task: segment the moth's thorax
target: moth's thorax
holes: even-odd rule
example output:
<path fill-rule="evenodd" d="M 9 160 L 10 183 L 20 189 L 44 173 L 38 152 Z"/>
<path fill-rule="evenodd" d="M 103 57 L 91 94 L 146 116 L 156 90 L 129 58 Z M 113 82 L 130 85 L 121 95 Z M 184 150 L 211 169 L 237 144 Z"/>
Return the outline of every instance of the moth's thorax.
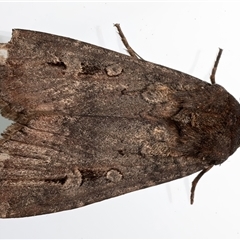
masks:
<path fill-rule="evenodd" d="M 180 110 L 171 118 L 175 123 L 179 130 L 179 140 L 186 146 L 181 149 L 186 149 L 187 153 L 197 154 L 208 162 L 214 164 L 220 164 L 223 162 L 238 148 L 240 139 L 240 105 L 234 97 L 230 94 L 220 85 L 215 84 L 213 85 L 208 85 L 204 88 L 199 90 L 199 94 L 192 98 L 186 98 L 179 107 Z M 200 100 L 198 96 L 202 96 L 202 101 L 198 101 Z M 193 151 L 189 151 L 191 147 Z M 205 93 L 205 100 L 203 97 Z"/>

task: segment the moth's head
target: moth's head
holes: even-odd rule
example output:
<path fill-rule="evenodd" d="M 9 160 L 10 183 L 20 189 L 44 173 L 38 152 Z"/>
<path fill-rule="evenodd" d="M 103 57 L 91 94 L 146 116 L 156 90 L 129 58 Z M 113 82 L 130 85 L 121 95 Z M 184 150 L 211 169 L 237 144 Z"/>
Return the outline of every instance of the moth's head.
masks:
<path fill-rule="evenodd" d="M 197 96 L 194 97 L 197 98 L 188 100 L 193 103 L 191 107 L 186 109 L 184 114 L 178 113 L 178 116 L 185 131 L 183 131 L 186 135 L 184 139 L 184 149 L 193 156 L 197 155 L 199 159 L 203 159 L 209 165 L 217 165 L 222 163 L 228 159 L 228 157 L 234 153 L 240 145 L 240 105 L 238 101 L 221 86 L 216 84 L 211 85 L 207 85 L 202 90 L 200 89 Z M 185 124 L 184 120 L 187 119 L 187 115 L 191 117 L 191 121 Z"/>
<path fill-rule="evenodd" d="M 223 157 L 220 157 L 216 164 L 220 164 L 226 160 L 231 155 L 237 150 L 240 145 L 240 105 L 238 101 L 229 93 L 222 87 L 216 84 L 215 85 L 218 89 L 220 94 L 219 94 L 217 99 L 215 99 L 216 108 L 219 112 L 219 116 L 218 124 L 219 128 L 216 133 L 216 145 L 218 148 L 218 153 Z"/>
<path fill-rule="evenodd" d="M 230 155 L 234 153 L 240 145 L 240 105 L 238 101 L 231 95 L 229 93 L 229 107 L 231 108 L 232 112 L 232 113 L 229 117 L 229 121 L 230 121 L 229 125 L 231 134 L 231 150 Z"/>

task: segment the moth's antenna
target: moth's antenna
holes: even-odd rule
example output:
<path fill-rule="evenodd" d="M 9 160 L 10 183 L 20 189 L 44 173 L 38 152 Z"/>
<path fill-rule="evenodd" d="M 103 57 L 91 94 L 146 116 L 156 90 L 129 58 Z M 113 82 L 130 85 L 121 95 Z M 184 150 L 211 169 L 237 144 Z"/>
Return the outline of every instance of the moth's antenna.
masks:
<path fill-rule="evenodd" d="M 216 71 L 219 63 L 220 58 L 222 54 L 223 49 L 219 48 L 219 51 L 217 57 L 215 61 L 214 66 L 212 70 L 212 72 L 210 78 L 212 84 L 215 84 L 216 83 L 215 80 Z"/>
<path fill-rule="evenodd" d="M 194 201 L 194 197 L 196 186 L 201 177 L 215 165 L 212 165 L 207 168 L 202 170 L 193 181 L 192 184 L 191 192 L 190 201 L 192 205 Z"/>

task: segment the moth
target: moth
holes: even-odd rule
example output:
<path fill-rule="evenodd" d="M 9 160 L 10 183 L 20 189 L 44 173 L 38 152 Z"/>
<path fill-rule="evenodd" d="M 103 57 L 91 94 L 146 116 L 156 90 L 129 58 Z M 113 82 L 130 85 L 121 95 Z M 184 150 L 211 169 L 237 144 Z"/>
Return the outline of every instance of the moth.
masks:
<path fill-rule="evenodd" d="M 130 56 L 122 54 L 87 43 L 60 36 L 28 30 L 13 29 L 11 41 L 0 45 L 0 108 L 3 116 L 14 121 L 2 135 L 0 142 L 0 217 L 7 218 L 24 217 L 50 213 L 77 208 L 134 191 L 174 180 L 201 171 L 193 183 L 191 201 L 193 202 L 194 189 L 199 178 L 213 166 L 223 163 L 238 148 L 240 141 L 240 106 L 237 100 L 221 86 L 215 83 L 215 74 L 221 54 L 220 50 L 213 69 L 210 83 L 173 69 L 143 60 L 132 50 L 122 32 L 119 24 L 115 24 Z"/>

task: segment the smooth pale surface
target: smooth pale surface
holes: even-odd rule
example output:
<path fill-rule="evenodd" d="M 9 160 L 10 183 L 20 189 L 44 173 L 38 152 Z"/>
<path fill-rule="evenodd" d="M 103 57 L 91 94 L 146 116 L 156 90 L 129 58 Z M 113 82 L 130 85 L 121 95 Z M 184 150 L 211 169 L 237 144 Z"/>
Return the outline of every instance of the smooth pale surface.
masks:
<path fill-rule="evenodd" d="M 0 3 L 1 20 L 0 25 L 0 42 L 7 42 L 11 37 L 11 28 L 19 28 L 42 31 L 73 38 L 125 53 L 124 48 L 113 26 L 114 23 L 120 23 L 123 31 L 133 49 L 144 59 L 188 73 L 203 80 L 208 81 L 219 47 L 224 49 L 215 80 L 227 89 L 239 101 L 239 92 L 240 36 L 238 32 L 240 19 L 239 10 L 239 3 L 194 2 L 188 3 L 173 2 L 147 3 L 134 2 L 130 3 L 24 3 L 14 3 Z M 7 238 L 239 238 L 240 234 L 239 223 L 240 213 L 239 206 L 240 198 L 239 179 L 240 159 L 239 150 L 221 166 L 216 166 L 201 179 L 197 187 L 195 197 L 195 203 L 191 207 L 189 198 L 191 183 L 195 175 L 165 184 L 139 191 L 74 210 L 53 214 L 22 219 L 0 219 L 0 238 Z M 0 124 L 0 130 L 3 131 L 10 122 L 1 117 Z"/>

